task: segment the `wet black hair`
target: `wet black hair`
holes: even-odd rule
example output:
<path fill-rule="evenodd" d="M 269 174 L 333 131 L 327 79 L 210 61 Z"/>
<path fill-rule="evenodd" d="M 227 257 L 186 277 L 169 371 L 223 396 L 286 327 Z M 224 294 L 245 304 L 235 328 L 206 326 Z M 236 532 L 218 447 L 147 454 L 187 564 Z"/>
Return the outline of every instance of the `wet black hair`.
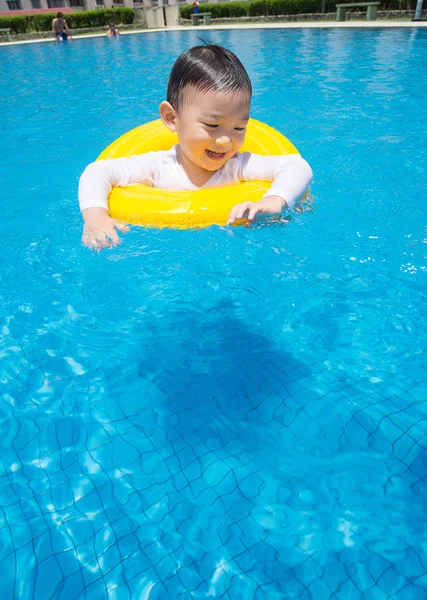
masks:
<path fill-rule="evenodd" d="M 247 93 L 250 98 L 252 94 L 252 87 L 250 79 L 244 67 L 236 55 L 224 47 L 213 44 L 207 44 L 203 46 L 197 46 L 192 48 L 178 57 L 173 66 L 169 78 L 167 92 L 167 100 L 176 111 L 182 107 L 186 88 L 191 87 L 200 92 L 214 91 L 223 92 L 240 92 Z"/>

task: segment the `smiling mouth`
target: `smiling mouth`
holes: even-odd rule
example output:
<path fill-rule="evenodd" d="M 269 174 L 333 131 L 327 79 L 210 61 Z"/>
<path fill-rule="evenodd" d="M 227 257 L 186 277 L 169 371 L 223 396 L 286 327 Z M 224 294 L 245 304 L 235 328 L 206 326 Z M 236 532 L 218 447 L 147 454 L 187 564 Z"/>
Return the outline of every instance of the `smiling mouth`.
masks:
<path fill-rule="evenodd" d="M 226 153 L 224 152 L 215 152 L 208 150 L 206 150 L 207 155 L 212 159 L 218 161 L 223 159 L 226 155 Z"/>

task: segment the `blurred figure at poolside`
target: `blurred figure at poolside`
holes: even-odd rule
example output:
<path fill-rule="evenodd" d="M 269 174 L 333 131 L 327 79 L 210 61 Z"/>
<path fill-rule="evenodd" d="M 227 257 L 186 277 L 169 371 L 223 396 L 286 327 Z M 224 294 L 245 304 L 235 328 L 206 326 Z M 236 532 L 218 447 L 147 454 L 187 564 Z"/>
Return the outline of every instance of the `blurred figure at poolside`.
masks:
<path fill-rule="evenodd" d="M 196 0 L 193 3 L 193 10 L 194 14 L 199 14 L 199 2 Z"/>
<path fill-rule="evenodd" d="M 116 24 L 112 23 L 109 23 L 109 27 L 106 34 L 109 37 L 115 37 L 120 35 L 119 31 L 117 28 Z"/>
<path fill-rule="evenodd" d="M 65 40 L 72 40 L 71 33 L 69 29 L 66 21 L 62 12 L 58 12 L 56 17 L 52 21 L 52 30 L 56 42 L 60 41 L 61 42 Z"/>

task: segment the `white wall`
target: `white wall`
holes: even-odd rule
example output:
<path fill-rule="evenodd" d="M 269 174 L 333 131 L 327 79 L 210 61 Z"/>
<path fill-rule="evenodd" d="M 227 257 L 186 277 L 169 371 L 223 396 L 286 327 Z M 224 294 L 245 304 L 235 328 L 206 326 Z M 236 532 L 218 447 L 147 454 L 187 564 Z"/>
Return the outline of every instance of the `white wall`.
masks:
<path fill-rule="evenodd" d="M 165 27 L 164 22 L 163 7 L 152 7 L 154 8 L 145 7 L 144 10 L 147 26 L 148 28 Z M 167 26 L 174 26 L 179 25 L 179 9 L 177 5 L 173 5 L 171 6 L 165 6 L 164 9 L 166 17 Z"/>

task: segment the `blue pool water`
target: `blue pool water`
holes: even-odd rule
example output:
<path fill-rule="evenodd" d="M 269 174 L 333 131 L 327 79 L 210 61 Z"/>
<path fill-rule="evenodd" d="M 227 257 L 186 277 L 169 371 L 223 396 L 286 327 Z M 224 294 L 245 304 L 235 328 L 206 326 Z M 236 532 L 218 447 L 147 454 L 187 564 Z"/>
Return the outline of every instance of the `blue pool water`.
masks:
<path fill-rule="evenodd" d="M 225 599 L 420 600 L 427 598 L 427 420 L 426 331 L 427 248 L 426 217 L 427 159 L 425 104 L 427 93 L 427 31 L 393 30 L 294 30 L 210 31 L 209 38 L 238 52 L 254 83 L 253 116 L 279 129 L 295 143 L 314 168 L 313 208 L 284 222 L 248 228 L 218 228 L 190 231 L 132 229 L 119 248 L 96 254 L 80 246 L 81 224 L 76 201 L 77 180 L 83 168 L 120 134 L 156 116 L 174 57 L 199 41 L 196 32 L 168 32 L 104 39 L 0 48 L 2 110 L 0 324 L 0 598 L 5 599 Z"/>

